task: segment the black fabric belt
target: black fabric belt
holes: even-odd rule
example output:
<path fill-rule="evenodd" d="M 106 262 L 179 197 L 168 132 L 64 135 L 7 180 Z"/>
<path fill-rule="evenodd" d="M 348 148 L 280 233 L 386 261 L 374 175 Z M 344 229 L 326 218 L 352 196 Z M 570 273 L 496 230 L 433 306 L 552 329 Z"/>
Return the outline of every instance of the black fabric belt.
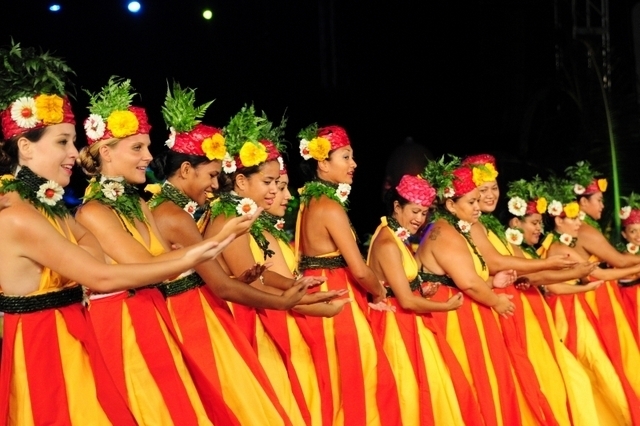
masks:
<path fill-rule="evenodd" d="M 26 296 L 8 296 L 0 293 L 0 311 L 5 313 L 16 314 L 29 313 L 51 309 L 59 308 L 83 302 L 83 290 L 81 285 L 71 287 L 42 294 Z"/>

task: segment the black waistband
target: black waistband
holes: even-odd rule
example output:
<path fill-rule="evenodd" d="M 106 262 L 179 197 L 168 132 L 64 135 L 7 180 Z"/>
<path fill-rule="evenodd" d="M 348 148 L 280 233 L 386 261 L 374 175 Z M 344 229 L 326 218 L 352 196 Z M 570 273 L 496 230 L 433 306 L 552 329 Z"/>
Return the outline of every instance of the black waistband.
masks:
<path fill-rule="evenodd" d="M 432 273 L 420 271 L 419 276 L 423 282 L 429 282 L 438 283 L 450 287 L 457 288 L 454 282 L 449 276 L 445 275 L 434 274 Z"/>
<path fill-rule="evenodd" d="M 158 288 L 165 298 L 178 295 L 197 287 L 204 285 L 204 280 L 195 272 L 191 274 L 179 279 L 177 279 L 171 282 L 160 284 Z"/>
<path fill-rule="evenodd" d="M 624 281 L 618 280 L 619 285 L 622 287 L 632 287 L 637 285 L 640 284 L 640 278 L 635 279 L 630 281 Z"/>
<path fill-rule="evenodd" d="M 342 255 L 335 256 L 329 257 L 317 257 L 301 255 L 298 267 L 299 271 L 314 269 L 332 269 L 343 268 L 347 267 L 346 262 Z"/>
<path fill-rule="evenodd" d="M 421 291 L 421 288 L 422 280 L 419 274 L 409 283 L 410 288 L 412 292 L 419 290 Z M 391 287 L 389 286 L 385 286 L 386 292 L 386 297 L 395 297 L 395 295 Z"/>
<path fill-rule="evenodd" d="M 83 302 L 83 291 L 82 286 L 78 285 L 73 287 L 63 289 L 42 294 L 27 296 L 8 296 L 0 293 L 0 311 L 5 313 L 16 314 L 29 313 L 51 309 L 59 308 Z"/>

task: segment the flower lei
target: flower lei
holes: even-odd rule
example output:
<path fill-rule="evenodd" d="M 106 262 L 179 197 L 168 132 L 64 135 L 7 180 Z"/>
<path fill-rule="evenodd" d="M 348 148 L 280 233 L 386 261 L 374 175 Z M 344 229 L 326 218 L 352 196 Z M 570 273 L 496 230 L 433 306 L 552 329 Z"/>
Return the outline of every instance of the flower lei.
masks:
<path fill-rule="evenodd" d="M 626 244 L 623 242 L 619 242 L 616 244 L 616 248 L 619 252 L 623 253 L 627 253 L 640 256 L 640 247 L 637 245 L 630 242 Z"/>
<path fill-rule="evenodd" d="M 602 229 L 600 225 L 597 221 L 587 214 L 585 214 L 583 221 L 584 222 L 597 230 L 601 233 L 602 233 Z"/>
<path fill-rule="evenodd" d="M 62 196 L 64 191 L 60 185 L 53 181 L 50 181 L 37 175 L 27 167 L 23 165 L 18 172 L 15 179 L 2 179 L 0 182 L 0 194 L 4 194 L 10 192 L 17 192 L 23 200 L 27 200 L 37 208 L 41 210 L 48 216 L 52 218 L 58 217 L 63 218 L 69 215 L 70 213 L 63 200 Z"/>
<path fill-rule="evenodd" d="M 553 242 L 559 242 L 568 246 L 572 248 L 575 247 L 578 238 L 572 237 L 568 234 L 561 234 L 554 230 L 550 232 L 553 236 Z"/>
<path fill-rule="evenodd" d="M 256 220 L 264 230 L 274 236 L 278 240 L 288 243 L 290 240 L 289 235 L 284 229 L 284 219 L 265 211 L 264 210 Z"/>
<path fill-rule="evenodd" d="M 301 202 L 308 206 L 311 200 L 315 198 L 318 199 L 323 195 L 339 203 L 346 211 L 347 209 L 348 200 L 346 196 L 342 196 L 339 194 L 340 190 L 350 191 L 350 185 L 344 184 L 336 184 L 319 179 L 317 179 L 306 183 L 300 191 Z M 342 188 L 341 186 L 346 186 Z"/>
<path fill-rule="evenodd" d="M 438 210 L 434 213 L 433 222 L 437 221 L 438 219 L 442 219 L 448 222 L 452 226 L 456 229 L 456 231 L 462 235 L 472 249 L 474 254 L 477 256 L 481 264 L 483 270 L 487 270 L 486 264 L 483 257 L 479 252 L 476 246 L 470 236 L 468 232 L 463 231 L 458 224 L 459 221 L 454 215 L 447 211 Z"/>
<path fill-rule="evenodd" d="M 154 194 L 148 202 L 150 209 L 153 210 L 166 201 L 172 202 L 187 212 L 193 217 L 198 209 L 200 208 L 196 202 L 191 199 L 184 193 L 169 182 L 167 180 L 161 187 L 159 192 Z"/>
<path fill-rule="evenodd" d="M 402 227 L 396 219 L 390 216 L 386 217 L 388 227 L 392 230 L 397 237 L 404 243 L 407 241 L 410 235 L 409 231 L 406 228 Z"/>
<path fill-rule="evenodd" d="M 269 242 L 263 234 L 263 231 L 269 232 L 277 238 L 281 238 L 282 236 L 276 227 L 274 222 L 272 225 L 271 218 L 267 217 L 263 212 L 255 221 L 251 227 L 249 232 L 264 255 L 265 260 L 275 254 L 274 250 L 269 249 Z M 211 204 L 211 219 L 223 214 L 226 218 L 231 217 L 240 216 L 237 206 L 245 199 L 232 193 L 225 192 L 220 194 L 220 197 Z"/>
<path fill-rule="evenodd" d="M 135 186 L 123 180 L 119 182 L 118 178 L 114 178 L 102 176 L 90 179 L 86 194 L 83 198 L 84 203 L 95 200 L 115 210 L 118 214 L 126 219 L 133 224 L 135 219 L 146 224 L 147 220 L 142 210 L 139 194 Z"/>

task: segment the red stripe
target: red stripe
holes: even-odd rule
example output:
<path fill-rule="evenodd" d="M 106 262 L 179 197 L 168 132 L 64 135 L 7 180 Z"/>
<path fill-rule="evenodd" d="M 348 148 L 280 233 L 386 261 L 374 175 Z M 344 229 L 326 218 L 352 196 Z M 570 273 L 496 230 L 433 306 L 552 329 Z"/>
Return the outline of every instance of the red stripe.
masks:
<path fill-rule="evenodd" d="M 256 321 L 256 310 L 251 307 L 235 303 L 233 303 L 233 317 L 237 325 L 251 345 L 253 349 L 257 352 Z"/>
<path fill-rule="evenodd" d="M 21 315 L 21 320 L 27 378 L 34 422 L 37 425 L 51 424 L 60 425 L 70 425 L 71 421 L 68 410 L 68 404 L 56 325 L 55 311 L 52 309 Z M 46 355 L 46 360 L 42 357 Z"/>
<path fill-rule="evenodd" d="M 640 290 L 640 285 L 635 285 L 631 287 L 623 287 L 619 289 L 626 307 L 627 314 L 630 324 L 631 322 L 632 329 L 636 342 L 640 342 L 640 338 L 638 318 L 638 293 Z"/>
<path fill-rule="evenodd" d="M 0 425 L 4 426 L 7 425 L 9 413 L 10 391 L 12 376 L 15 340 L 20 315 L 12 314 L 4 314 L 2 352 L 2 361 L 0 364 Z"/>

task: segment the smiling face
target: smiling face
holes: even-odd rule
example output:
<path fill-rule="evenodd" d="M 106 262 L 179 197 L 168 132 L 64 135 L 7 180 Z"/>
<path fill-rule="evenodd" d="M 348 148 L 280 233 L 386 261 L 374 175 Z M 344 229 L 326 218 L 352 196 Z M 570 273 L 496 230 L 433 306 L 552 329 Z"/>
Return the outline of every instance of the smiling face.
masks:
<path fill-rule="evenodd" d="M 521 219 L 517 218 L 513 219 L 516 228 L 520 228 L 523 232 L 523 238 L 525 243 L 532 246 L 538 243 L 543 229 L 542 216 L 537 213 L 528 215 Z"/>
<path fill-rule="evenodd" d="M 274 204 L 274 200 L 278 191 L 277 181 L 280 176 L 280 166 L 278 161 L 269 161 L 260 166 L 258 171 L 247 176 L 241 173 L 237 173 L 235 178 L 234 189 L 239 196 L 252 199 L 258 206 L 268 210 Z"/>
<path fill-rule="evenodd" d="M 352 184 L 355 170 L 357 166 L 354 159 L 352 146 L 348 145 L 331 152 L 331 153 L 328 159 L 318 162 L 318 177 L 326 181 L 334 183 L 341 183 Z"/>
<path fill-rule="evenodd" d="M 603 192 L 597 192 L 587 196 L 581 197 L 579 202 L 581 210 L 594 219 L 597 220 L 601 219 L 603 208 L 604 210 L 603 196 Z"/>
<path fill-rule="evenodd" d="M 180 172 L 180 178 L 179 188 L 190 198 L 201 206 L 205 205 L 211 193 L 218 188 L 218 177 L 221 171 L 221 161 L 212 161 L 210 162 L 201 163 L 194 167 L 188 162 L 183 163 Z M 174 183 L 172 178 L 170 183 Z"/>
<path fill-rule="evenodd" d="M 417 233 L 426 220 L 428 209 L 427 208 L 415 203 L 407 203 L 402 206 L 396 201 L 394 201 L 394 208 L 393 217 L 401 226 L 409 231 L 413 235 Z"/>
<path fill-rule="evenodd" d="M 487 182 L 477 187 L 480 193 L 480 197 L 479 202 L 480 208 L 483 213 L 492 213 L 497 206 L 498 199 L 500 194 L 498 185 L 496 180 L 491 182 Z"/>
<path fill-rule="evenodd" d="M 632 225 L 625 226 L 623 231 L 621 233 L 625 240 L 630 243 L 640 246 L 640 224 L 630 224 Z"/>
<path fill-rule="evenodd" d="M 106 176 L 113 177 L 117 177 L 122 176 L 128 182 L 134 184 L 140 184 L 146 182 L 146 169 L 153 157 L 150 153 L 149 149 L 150 141 L 149 135 L 143 134 L 139 134 L 133 136 L 127 137 L 112 145 L 103 145 L 99 150 L 101 161 L 101 173 Z"/>
<path fill-rule="evenodd" d="M 476 223 L 481 214 L 479 203 L 480 194 L 478 189 L 476 188 L 463 196 L 455 200 L 447 198 L 445 206 L 449 212 L 450 212 L 460 220 L 462 220 L 471 224 Z"/>
<path fill-rule="evenodd" d="M 18 138 L 19 162 L 20 165 L 29 167 L 33 172 L 48 180 L 53 180 L 63 187 L 69 184 L 73 166 L 78 155 L 78 152 L 74 144 L 76 137 L 75 126 L 68 123 L 62 123 L 46 127 L 42 136 L 37 142 L 32 142 L 24 137 Z"/>
<path fill-rule="evenodd" d="M 292 197 L 288 187 L 289 179 L 287 174 L 282 174 L 279 178 L 277 184 L 278 190 L 274 199 L 274 201 L 270 208 L 267 211 L 275 216 L 284 217 L 286 213 L 286 209 L 288 204 Z"/>

